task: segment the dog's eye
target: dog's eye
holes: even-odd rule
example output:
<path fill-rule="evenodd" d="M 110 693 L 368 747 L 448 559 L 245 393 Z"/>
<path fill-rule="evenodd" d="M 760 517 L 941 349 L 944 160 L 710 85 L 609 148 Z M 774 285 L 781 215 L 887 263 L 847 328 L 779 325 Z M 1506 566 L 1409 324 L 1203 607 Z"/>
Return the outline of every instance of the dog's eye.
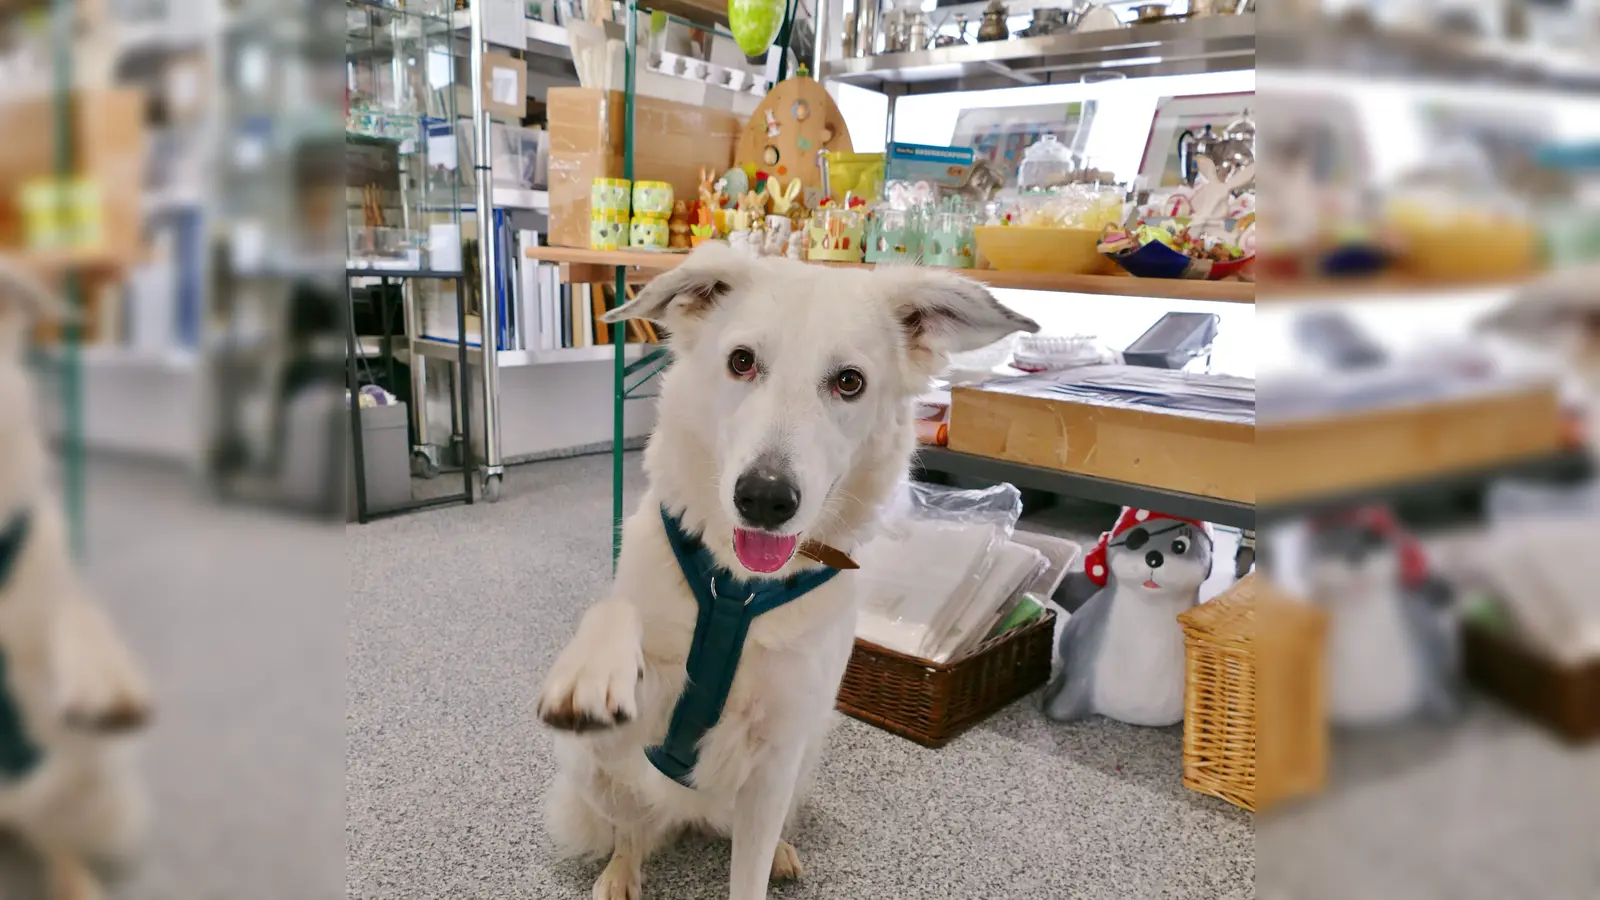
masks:
<path fill-rule="evenodd" d="M 852 399 L 858 396 L 864 391 L 866 384 L 864 375 L 858 370 L 851 368 L 846 368 L 834 375 L 832 387 L 835 393 L 845 399 Z"/>
<path fill-rule="evenodd" d="M 733 350 L 728 357 L 728 367 L 730 372 L 738 378 L 751 378 L 755 372 L 756 366 L 756 359 L 752 351 L 747 348 L 740 347 Z"/>
<path fill-rule="evenodd" d="M 1172 553 L 1179 556 L 1185 554 L 1188 548 L 1188 543 L 1183 539 L 1180 538 L 1173 541 L 1170 548 Z"/>

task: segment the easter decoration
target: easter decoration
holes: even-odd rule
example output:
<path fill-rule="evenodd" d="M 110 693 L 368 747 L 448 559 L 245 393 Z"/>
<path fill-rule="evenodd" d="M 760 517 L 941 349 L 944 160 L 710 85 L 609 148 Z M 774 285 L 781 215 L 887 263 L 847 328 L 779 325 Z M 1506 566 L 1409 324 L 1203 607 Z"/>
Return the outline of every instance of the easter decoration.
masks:
<path fill-rule="evenodd" d="M 730 29 L 739 48 L 746 56 L 755 57 L 761 56 L 778 37 L 783 24 L 786 10 L 786 0 L 729 0 L 727 9 Z"/>
<path fill-rule="evenodd" d="M 1099 250 L 1129 273 L 1141 277 L 1219 280 L 1230 276 L 1253 280 L 1254 249 L 1254 200 L 1234 202 L 1234 195 L 1254 183 L 1254 164 L 1243 165 L 1224 178 L 1213 161 L 1201 155 L 1194 161 L 1204 180 L 1189 194 L 1177 193 L 1163 199 L 1157 210 L 1142 210 L 1130 225 L 1107 225 L 1102 232 Z"/>
<path fill-rule="evenodd" d="M 688 249 L 691 245 L 688 207 L 681 199 L 674 202 L 672 214 L 669 220 L 669 238 L 668 247 L 672 249 Z"/>
<path fill-rule="evenodd" d="M 715 238 L 715 228 L 713 222 L 713 214 L 711 208 L 701 203 L 696 203 L 692 214 L 693 222 L 690 226 L 690 247 L 697 247 L 706 241 Z"/>
<path fill-rule="evenodd" d="M 740 164 L 753 166 L 769 178 L 798 179 L 802 185 L 819 186 L 824 182 L 818 162 L 819 151 L 850 152 L 852 148 L 843 115 L 822 85 L 812 78 L 796 75 L 775 84 L 746 122 L 737 143 L 734 158 Z M 754 177 L 747 188 L 756 186 Z"/>

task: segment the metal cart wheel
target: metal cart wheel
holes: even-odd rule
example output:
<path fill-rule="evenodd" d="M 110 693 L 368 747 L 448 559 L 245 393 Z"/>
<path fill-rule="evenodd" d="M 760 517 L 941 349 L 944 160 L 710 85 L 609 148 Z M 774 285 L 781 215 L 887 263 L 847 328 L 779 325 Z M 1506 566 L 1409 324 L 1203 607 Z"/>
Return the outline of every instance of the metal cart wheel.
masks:
<path fill-rule="evenodd" d="M 412 451 L 411 466 L 413 476 L 429 480 L 437 478 L 440 473 L 440 467 L 433 457 L 427 450 L 419 448 Z"/>
<path fill-rule="evenodd" d="M 497 502 L 501 496 L 502 476 L 499 474 L 491 474 L 485 476 L 482 483 L 482 490 L 484 499 L 488 502 L 493 503 Z"/>

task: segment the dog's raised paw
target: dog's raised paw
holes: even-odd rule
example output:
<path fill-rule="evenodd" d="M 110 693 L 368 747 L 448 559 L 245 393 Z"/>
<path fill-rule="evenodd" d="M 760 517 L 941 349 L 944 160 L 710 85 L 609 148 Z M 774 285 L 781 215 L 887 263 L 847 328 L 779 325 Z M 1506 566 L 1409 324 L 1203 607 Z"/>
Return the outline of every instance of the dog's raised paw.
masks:
<path fill-rule="evenodd" d="M 63 713 L 63 718 L 68 726 L 78 730 L 110 735 L 135 731 L 144 727 L 151 719 L 151 709 L 148 703 L 134 697 L 121 697 L 111 704 L 90 706 L 76 704 L 68 706 Z"/>
<path fill-rule="evenodd" d="M 581 733 L 612 728 L 632 721 L 636 714 L 636 685 L 640 677 L 641 667 L 636 657 L 620 662 L 615 659 L 616 654 L 590 652 L 578 643 L 563 651 L 548 677 L 538 705 L 538 714 L 541 720 L 553 728 Z"/>
<path fill-rule="evenodd" d="M 803 874 L 803 868 L 795 848 L 789 842 L 780 840 L 776 848 L 772 862 L 771 877 L 775 880 L 792 880 L 801 878 Z"/>
<path fill-rule="evenodd" d="M 592 893 L 593 900 L 640 900 L 642 893 L 642 878 L 637 866 L 619 860 L 614 857 L 595 882 Z"/>

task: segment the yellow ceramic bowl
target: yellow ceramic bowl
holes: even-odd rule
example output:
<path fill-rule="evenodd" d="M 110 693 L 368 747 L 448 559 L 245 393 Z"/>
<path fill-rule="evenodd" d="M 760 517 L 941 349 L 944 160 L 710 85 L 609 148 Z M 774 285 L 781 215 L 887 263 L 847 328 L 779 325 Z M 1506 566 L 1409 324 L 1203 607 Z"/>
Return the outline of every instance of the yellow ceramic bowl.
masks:
<path fill-rule="evenodd" d="M 974 229 L 979 255 L 994 269 L 1069 274 L 1116 274 L 1116 265 L 1097 250 L 1101 231 L 1092 229 L 1014 226 L 981 226 Z"/>

